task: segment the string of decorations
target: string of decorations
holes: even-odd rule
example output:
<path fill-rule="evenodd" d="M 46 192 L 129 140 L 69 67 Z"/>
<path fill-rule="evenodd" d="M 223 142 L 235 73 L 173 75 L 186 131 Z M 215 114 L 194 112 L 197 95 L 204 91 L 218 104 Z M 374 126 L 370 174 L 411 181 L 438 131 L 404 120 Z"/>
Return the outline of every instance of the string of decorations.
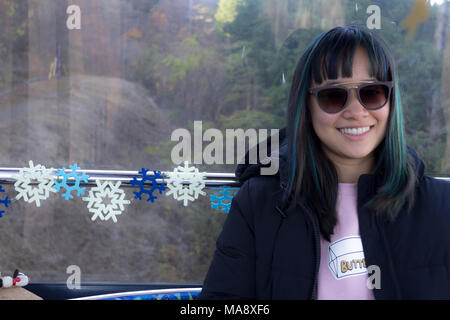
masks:
<path fill-rule="evenodd" d="M 10 276 L 2 276 L 1 271 L 0 274 L 0 289 L 3 288 L 18 287 L 22 287 L 26 286 L 29 282 L 29 277 L 24 274 L 17 269 L 14 272 L 12 277 Z"/>
<path fill-rule="evenodd" d="M 94 185 L 87 191 L 85 185 L 89 184 L 89 178 L 95 179 L 87 174 L 89 170 L 82 171 L 76 163 L 66 168 L 59 169 L 47 168 L 41 164 L 35 165 L 30 159 L 28 167 L 20 168 L 18 174 L 14 176 L 15 181 L 14 186 L 16 193 L 16 200 L 21 199 L 40 208 L 41 201 L 45 201 L 53 193 L 58 193 L 66 200 L 78 198 L 86 202 L 88 211 L 92 214 L 91 220 L 107 221 L 111 219 L 114 223 L 118 221 L 117 217 L 123 213 L 126 206 L 131 204 L 131 200 L 145 200 L 152 203 L 163 193 L 167 196 L 171 196 L 178 201 L 182 201 L 185 206 L 202 196 L 206 195 L 205 189 L 207 181 L 207 172 L 199 172 L 198 168 L 189 165 L 187 161 L 182 165 L 176 167 L 170 172 L 153 171 L 143 168 L 138 172 L 139 176 L 133 176 L 132 180 L 125 181 L 132 187 L 139 188 L 139 191 L 134 191 L 134 199 L 125 199 L 126 195 L 121 187 L 123 181 L 103 181 L 99 179 L 94 180 Z M 221 212 L 229 213 L 232 199 L 240 188 L 224 184 L 218 187 L 209 187 L 213 190 L 217 190 L 215 194 L 210 195 L 211 208 Z M 11 201 L 7 195 L 4 199 L 0 198 L 0 207 L 9 208 Z M 6 211 L 0 209 L 0 219 Z M 0 192 L 5 192 L 1 185 Z"/>

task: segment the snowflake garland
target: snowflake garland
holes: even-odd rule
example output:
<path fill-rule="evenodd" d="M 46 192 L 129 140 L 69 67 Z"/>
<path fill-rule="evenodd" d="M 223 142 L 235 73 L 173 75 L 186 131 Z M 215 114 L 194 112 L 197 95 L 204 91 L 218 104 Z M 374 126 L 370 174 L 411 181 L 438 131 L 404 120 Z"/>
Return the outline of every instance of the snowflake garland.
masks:
<path fill-rule="evenodd" d="M 66 168 L 58 169 L 57 175 L 63 177 L 63 181 L 56 180 L 54 186 L 55 190 L 59 193 L 61 188 L 65 188 L 66 192 L 62 195 L 66 200 L 73 199 L 72 191 L 77 190 L 77 196 L 83 195 L 85 191 L 85 188 L 80 188 L 80 182 L 88 183 L 89 176 L 84 173 L 80 176 L 76 171 L 80 169 L 75 162 L 75 164 L 69 167 L 73 170 L 69 174 L 65 173 Z M 71 178 L 75 179 L 73 187 L 69 185 Z"/>
<path fill-rule="evenodd" d="M 206 173 L 197 171 L 199 170 L 195 167 L 189 167 L 188 161 L 184 161 L 184 166 L 179 166 L 175 168 L 173 172 L 168 173 L 169 178 L 166 180 L 167 186 L 169 190 L 166 194 L 167 196 L 172 195 L 174 199 L 179 201 L 183 201 L 184 206 L 187 206 L 188 201 L 193 201 L 198 198 L 199 195 L 206 195 L 206 193 L 202 190 L 205 186 Z"/>
<path fill-rule="evenodd" d="M 220 190 L 217 195 L 217 193 L 210 195 L 211 207 L 212 208 L 227 213 L 229 212 L 231 206 L 231 202 L 233 198 L 236 194 L 239 189 L 240 188 L 235 188 L 224 186 L 225 187 L 214 188 L 210 188 Z"/>
<path fill-rule="evenodd" d="M 80 187 L 80 183 L 88 183 L 90 177 L 85 173 L 76 172 L 80 169 L 76 163 L 68 167 L 72 169 L 66 173 L 66 168 L 58 169 L 55 176 L 55 168 L 47 169 L 41 164 L 34 166 L 33 161 L 29 161 L 29 168 L 21 168 L 14 184 L 17 193 L 16 199 L 23 199 L 30 203 L 34 202 L 38 208 L 42 200 L 48 199 L 50 192 L 60 192 L 62 187 L 66 190 L 61 196 L 66 200 L 73 199 L 72 191 L 76 191 L 76 196 L 84 195 L 86 187 Z M 160 171 L 153 171 L 153 175 L 149 174 L 149 169 L 142 168 L 139 172 L 143 179 L 134 178 L 130 181 L 131 187 L 139 187 L 139 191 L 133 192 L 136 199 L 142 200 L 142 194 L 148 194 L 147 201 L 153 202 L 158 198 L 154 193 L 158 190 L 160 195 L 167 189 L 166 196 L 172 195 L 175 200 L 182 201 L 184 206 L 188 205 L 189 201 L 193 202 L 201 195 L 207 195 L 204 191 L 206 179 L 206 172 L 201 172 L 194 166 L 190 167 L 189 162 L 185 160 L 184 165 L 176 167 L 172 172 L 166 172 L 167 180 Z M 88 195 L 81 199 L 88 202 L 87 209 L 93 214 L 90 220 L 94 221 L 98 218 L 103 221 L 112 220 L 117 223 L 117 216 L 123 213 L 125 205 L 130 204 L 131 200 L 126 200 L 124 191 L 120 189 L 121 182 L 114 183 L 110 181 L 95 180 L 96 186 L 91 188 Z M 228 213 L 230 209 L 232 200 L 239 188 L 224 186 L 210 189 L 219 189 L 218 193 L 210 195 L 211 208 Z M 7 207 L 11 202 L 6 195 L 4 200 L 0 199 L 0 205 Z M 151 182 L 151 188 L 144 188 L 147 182 Z M 0 209 L 0 218 L 6 212 Z M 0 184 L 0 193 L 4 191 Z"/>
<path fill-rule="evenodd" d="M 116 216 L 122 214 L 125 204 L 130 204 L 131 201 L 125 199 L 125 192 L 120 188 L 121 182 L 119 181 L 115 183 L 106 180 L 103 184 L 100 180 L 96 180 L 96 187 L 91 188 L 88 196 L 81 199 L 88 202 L 87 207 L 90 213 L 94 213 L 90 220 L 95 221 L 97 217 L 104 221 L 112 219 L 115 224 L 117 220 Z"/>
<path fill-rule="evenodd" d="M 11 202 L 8 197 L 7 195 L 4 200 L 0 199 L 0 204 L 3 204 L 7 209 L 8 207 Z M 4 210 L 0 210 L 0 218 L 3 217 L 3 213 L 5 213 L 5 211 Z M 0 192 L 5 192 L 2 187 L 0 184 Z"/>
<path fill-rule="evenodd" d="M 147 202 L 150 201 L 153 203 L 156 198 L 158 197 L 153 194 L 154 191 L 158 190 L 161 195 L 165 188 L 166 183 L 158 184 L 156 179 L 164 179 L 160 171 L 153 171 L 153 176 L 148 175 L 147 172 L 150 170 L 143 168 L 138 173 L 142 175 L 142 180 L 138 180 L 135 176 L 130 182 L 132 187 L 139 186 L 140 191 L 136 192 L 132 192 L 135 194 L 135 199 L 142 200 L 142 194 L 148 194 Z M 145 189 L 144 185 L 147 180 L 152 183 L 151 189 Z"/>
<path fill-rule="evenodd" d="M 30 203 L 35 202 L 36 206 L 40 208 L 40 200 L 44 200 L 48 198 L 51 192 L 57 192 L 53 187 L 55 179 L 53 173 L 53 169 L 47 169 L 43 166 L 39 164 L 34 167 L 33 161 L 29 160 L 29 168 L 26 167 L 19 170 L 19 174 L 16 181 L 14 185 L 15 189 L 18 193 L 16 197 L 17 200 L 23 198 L 25 201 Z M 34 185 L 37 181 L 37 186 L 30 185 L 33 183 Z"/>

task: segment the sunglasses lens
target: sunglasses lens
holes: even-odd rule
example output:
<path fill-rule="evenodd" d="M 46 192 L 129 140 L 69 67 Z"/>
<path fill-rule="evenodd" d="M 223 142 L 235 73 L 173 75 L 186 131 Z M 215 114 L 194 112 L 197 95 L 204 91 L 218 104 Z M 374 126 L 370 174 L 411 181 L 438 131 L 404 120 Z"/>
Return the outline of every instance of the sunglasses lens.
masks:
<path fill-rule="evenodd" d="M 359 93 L 361 101 L 367 109 L 376 109 L 384 105 L 387 101 L 389 94 L 389 87 L 385 85 L 372 85 L 366 86 L 360 89 Z"/>
<path fill-rule="evenodd" d="M 319 104 L 326 112 L 333 113 L 339 112 L 345 104 L 347 99 L 347 91 L 341 88 L 328 88 L 319 91 L 317 95 Z"/>

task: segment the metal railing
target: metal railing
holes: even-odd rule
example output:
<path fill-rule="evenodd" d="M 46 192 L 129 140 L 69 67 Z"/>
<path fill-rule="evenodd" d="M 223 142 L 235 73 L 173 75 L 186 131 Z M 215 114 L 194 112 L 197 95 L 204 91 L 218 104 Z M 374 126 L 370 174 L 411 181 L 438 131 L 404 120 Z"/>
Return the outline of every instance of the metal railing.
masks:
<path fill-rule="evenodd" d="M 96 180 L 105 181 L 113 181 L 115 182 L 120 181 L 122 186 L 127 187 L 131 187 L 131 182 L 135 176 L 137 180 L 142 180 L 142 175 L 137 171 L 113 170 L 85 170 L 81 169 L 76 171 L 79 175 L 84 173 L 89 176 L 87 183 L 80 183 L 80 185 L 87 186 L 94 186 Z M 205 186 L 208 187 L 223 186 L 238 187 L 240 185 L 234 173 L 211 173 L 205 172 Z M 22 168 L 14 168 L 0 167 L 0 183 L 7 184 L 14 184 Z M 156 179 L 155 181 L 160 184 L 164 182 L 164 178 L 168 178 L 168 174 L 172 171 L 161 171 L 162 179 Z M 53 169 L 55 179 L 63 178 L 56 175 L 58 169 Z M 147 172 L 147 176 L 154 177 L 154 172 L 151 170 Z M 145 181 L 143 185 L 151 185 L 152 181 Z M 64 169 L 67 174 L 71 172 L 71 169 Z M 76 180 L 73 178 L 69 178 L 69 182 Z M 185 181 L 184 184 L 189 184 L 189 181 Z M 32 182 L 29 184 L 37 184 L 36 182 Z"/>
<path fill-rule="evenodd" d="M 80 169 L 75 172 L 82 174 L 84 173 L 89 176 L 88 183 L 80 183 L 80 185 L 90 186 L 94 186 L 96 180 L 105 181 L 120 181 L 124 187 L 131 187 L 131 182 L 135 176 L 137 180 L 142 180 L 142 175 L 137 171 L 115 170 L 86 170 Z M 233 173 L 217 173 L 205 172 L 205 187 L 224 186 L 237 187 L 241 185 Z M 22 168 L 14 168 L 0 167 L 0 183 L 9 184 L 14 184 L 19 173 Z M 168 178 L 168 174 L 172 171 L 161 171 L 161 176 Z M 434 178 L 450 181 L 450 177 L 436 177 Z M 154 172 L 152 171 L 148 171 L 146 176 L 154 177 Z M 57 173 L 57 169 L 53 169 L 55 179 L 58 179 Z M 165 179 L 156 179 L 156 183 L 163 183 Z M 145 181 L 143 185 L 150 185 L 153 183 Z M 72 169 L 66 169 L 65 172 L 70 173 Z M 75 178 L 69 178 L 69 183 Z M 189 181 L 185 181 L 184 184 L 189 184 Z"/>

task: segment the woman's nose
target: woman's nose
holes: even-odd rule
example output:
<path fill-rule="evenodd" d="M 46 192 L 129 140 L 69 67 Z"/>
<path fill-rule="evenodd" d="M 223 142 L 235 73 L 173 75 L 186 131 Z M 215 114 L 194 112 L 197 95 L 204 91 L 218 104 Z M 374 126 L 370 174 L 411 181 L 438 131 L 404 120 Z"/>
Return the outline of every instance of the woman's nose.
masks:
<path fill-rule="evenodd" d="M 357 89 L 353 87 L 349 89 L 349 94 L 347 98 L 348 99 L 346 108 L 344 110 L 344 114 L 350 115 L 355 114 L 364 114 L 362 115 L 368 114 L 368 110 L 363 106 L 358 98 L 357 93 Z"/>

